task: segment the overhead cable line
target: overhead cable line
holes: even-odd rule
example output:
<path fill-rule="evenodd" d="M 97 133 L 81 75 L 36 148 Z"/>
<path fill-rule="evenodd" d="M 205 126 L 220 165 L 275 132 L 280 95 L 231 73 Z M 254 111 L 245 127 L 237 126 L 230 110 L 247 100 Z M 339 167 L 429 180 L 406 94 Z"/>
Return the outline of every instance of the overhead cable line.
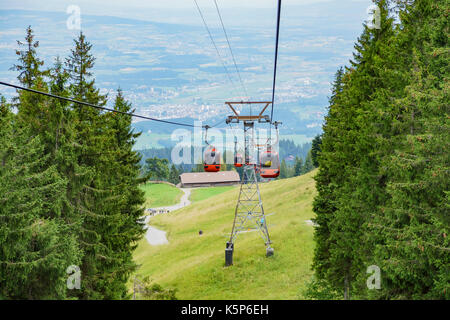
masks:
<path fill-rule="evenodd" d="M 281 4 L 281 0 L 278 0 L 278 6 L 277 21 L 276 36 L 275 53 L 274 70 L 273 81 L 272 102 L 271 115 L 270 120 L 272 124 L 273 122 L 273 114 L 274 102 L 275 94 L 276 80 L 277 66 L 278 50 L 279 38 L 280 22 Z"/>
<path fill-rule="evenodd" d="M 242 80 L 241 75 L 237 66 L 237 65 L 232 48 L 229 40 L 228 35 L 226 31 L 220 11 L 219 7 L 216 0 L 214 0 L 214 1 L 219 18 L 228 44 L 235 68 L 239 78 L 241 85 L 242 86 L 244 91 L 247 98 L 248 99 L 249 98 L 248 95 L 246 88 Z"/>
<path fill-rule="evenodd" d="M 212 35 L 208 26 L 201 10 L 196 0 L 194 0 L 196 6 L 200 15 L 206 30 L 207 30 L 208 33 L 211 41 L 223 66 L 229 79 L 235 90 L 235 85 L 226 66 L 220 53 Z"/>
<path fill-rule="evenodd" d="M 0 85 L 8 86 L 10 87 L 35 93 L 58 99 L 63 100 L 82 105 L 102 110 L 117 113 L 147 120 L 159 122 L 176 125 L 180 126 L 193 127 L 201 127 L 190 124 L 182 123 L 166 120 L 149 117 L 127 112 L 120 111 L 105 107 L 100 106 L 85 102 L 75 100 L 70 98 L 59 96 L 45 92 L 32 89 L 12 84 L 0 81 Z M 201 126 L 203 128 L 207 126 Z"/>

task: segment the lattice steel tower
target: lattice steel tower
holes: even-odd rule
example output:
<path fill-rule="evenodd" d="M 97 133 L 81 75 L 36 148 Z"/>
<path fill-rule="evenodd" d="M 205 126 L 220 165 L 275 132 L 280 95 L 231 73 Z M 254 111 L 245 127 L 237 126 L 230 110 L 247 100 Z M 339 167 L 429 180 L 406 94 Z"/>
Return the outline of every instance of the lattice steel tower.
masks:
<path fill-rule="evenodd" d="M 252 159 L 250 153 L 253 148 L 254 134 L 254 126 L 255 122 L 266 123 L 270 122 L 269 116 L 263 116 L 264 111 L 272 102 L 225 102 L 235 114 L 235 116 L 229 116 L 226 121 L 228 123 L 238 123 L 242 121 L 244 125 L 244 138 L 245 150 L 243 172 L 240 185 L 240 191 L 235 210 L 235 215 L 232 229 L 229 240 L 226 244 L 225 255 L 225 265 L 229 266 L 233 264 L 233 259 L 234 245 L 238 234 L 254 230 L 259 231 L 264 241 L 266 248 L 266 256 L 272 256 L 275 250 L 270 246 L 271 242 L 266 222 L 263 205 L 258 184 L 257 171 L 257 167 L 258 159 Z M 239 115 L 233 107 L 234 104 L 266 104 L 262 111 L 258 115 L 252 116 L 245 116 Z"/>

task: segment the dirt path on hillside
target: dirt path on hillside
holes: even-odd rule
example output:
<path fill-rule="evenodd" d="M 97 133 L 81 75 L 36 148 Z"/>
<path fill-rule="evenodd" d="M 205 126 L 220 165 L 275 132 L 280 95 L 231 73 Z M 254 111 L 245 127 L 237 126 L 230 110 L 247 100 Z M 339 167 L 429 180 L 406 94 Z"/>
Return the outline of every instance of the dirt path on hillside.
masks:
<path fill-rule="evenodd" d="M 151 216 L 147 215 L 145 218 L 146 229 L 146 233 L 145 237 L 150 245 L 159 245 L 168 243 L 168 240 L 166 236 L 166 232 L 157 229 L 149 225 L 149 223 Z M 155 208 L 151 208 L 154 212 L 152 216 L 180 209 L 186 206 L 190 205 L 191 201 L 189 199 L 191 192 L 191 188 L 180 188 L 184 193 L 181 198 L 179 203 L 175 205 L 171 206 L 161 207 Z"/>

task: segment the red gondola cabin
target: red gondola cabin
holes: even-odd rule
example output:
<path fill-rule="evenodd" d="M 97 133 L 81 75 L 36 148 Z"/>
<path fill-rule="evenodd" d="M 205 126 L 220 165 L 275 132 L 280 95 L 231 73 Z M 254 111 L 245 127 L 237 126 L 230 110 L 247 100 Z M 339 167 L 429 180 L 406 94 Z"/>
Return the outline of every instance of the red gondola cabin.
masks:
<path fill-rule="evenodd" d="M 216 172 L 220 171 L 221 164 L 220 163 L 220 152 L 213 146 L 208 146 L 204 153 L 204 170 L 207 172 Z"/>
<path fill-rule="evenodd" d="M 274 152 L 276 151 L 267 150 L 261 154 L 260 157 L 260 176 L 264 178 L 275 178 L 279 176 L 280 172 L 280 165 L 278 153 Z"/>
<path fill-rule="evenodd" d="M 234 166 L 237 167 L 242 167 L 243 165 L 243 159 L 242 155 L 237 153 L 234 158 Z"/>

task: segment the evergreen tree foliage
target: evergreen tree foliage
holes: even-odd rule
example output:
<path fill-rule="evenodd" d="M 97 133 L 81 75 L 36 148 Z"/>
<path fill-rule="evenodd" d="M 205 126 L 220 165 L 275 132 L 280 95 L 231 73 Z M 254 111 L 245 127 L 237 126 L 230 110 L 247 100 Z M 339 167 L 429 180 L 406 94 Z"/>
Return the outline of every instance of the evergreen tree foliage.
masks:
<path fill-rule="evenodd" d="M 30 88 L 34 83 L 37 78 L 45 74 L 45 72 L 41 71 L 39 67 L 43 66 L 44 62 L 38 58 L 36 50 L 39 46 L 39 41 L 35 41 L 33 31 L 29 25 L 26 32 L 25 42 L 17 41 L 18 46 L 24 48 L 24 50 L 16 50 L 16 55 L 18 56 L 18 60 L 19 64 L 14 65 L 11 69 L 19 72 L 18 79 L 23 86 Z"/>
<path fill-rule="evenodd" d="M 75 114 L 77 145 L 79 145 L 77 164 L 87 168 L 90 179 L 85 184 L 77 200 L 84 218 L 80 234 L 80 243 L 84 252 L 81 269 L 83 276 L 82 289 L 78 298 L 87 299 L 118 299 L 127 297 L 126 282 L 128 277 L 136 267 L 132 259 L 132 253 L 138 240 L 144 232 L 142 220 L 143 193 L 138 189 L 138 185 L 143 182 L 139 177 L 139 168 L 140 156 L 131 149 L 138 135 L 132 132 L 130 116 L 114 113 L 101 113 L 98 109 L 80 107 L 75 105 L 73 109 Z M 70 55 L 66 62 L 71 81 L 69 88 L 75 98 L 97 105 L 104 105 L 107 97 L 100 94 L 95 85 L 91 70 L 95 60 L 90 51 L 92 46 L 81 32 Z M 121 90 L 118 90 L 114 107 L 118 111 L 127 112 L 132 108 L 124 99 Z"/>
<path fill-rule="evenodd" d="M 303 166 L 303 162 L 302 158 L 296 157 L 294 167 L 294 176 L 298 176 L 302 175 Z"/>
<path fill-rule="evenodd" d="M 191 171 L 192 172 L 204 172 L 204 167 L 203 163 L 199 163 L 195 165 L 194 165 Z"/>
<path fill-rule="evenodd" d="M 313 170 L 314 168 L 313 160 L 312 155 L 312 151 L 311 149 L 308 153 L 303 166 L 302 169 L 302 174 L 305 174 Z"/>
<path fill-rule="evenodd" d="M 99 216 L 92 220 L 102 222 L 93 229 L 101 237 L 99 243 L 102 248 L 99 252 L 100 262 L 96 262 L 97 272 L 93 277 L 93 282 L 96 286 L 95 296 L 101 293 L 103 299 L 123 299 L 128 297 L 126 283 L 127 279 L 137 267 L 133 260 L 132 254 L 144 232 L 143 213 L 144 194 L 138 187 L 145 180 L 139 178 L 140 166 L 140 155 L 132 149 L 136 138 L 141 134 L 135 134 L 131 127 L 131 117 L 123 114 L 115 113 L 102 114 L 103 122 L 106 126 L 104 130 L 109 132 L 110 140 L 105 140 L 104 159 L 99 163 L 101 178 L 97 180 L 98 186 L 102 188 L 95 191 L 98 195 L 96 199 L 101 205 L 96 212 Z M 132 112 L 131 105 L 123 98 L 122 90 L 118 89 L 113 110 L 127 113 Z"/>
<path fill-rule="evenodd" d="M 311 152 L 312 162 L 315 168 L 319 166 L 318 160 L 318 156 L 321 150 L 322 137 L 321 135 L 317 135 L 313 140 L 312 143 Z"/>
<path fill-rule="evenodd" d="M 390 146 L 382 161 L 385 165 L 380 170 L 386 177 L 386 190 L 389 200 L 384 204 L 380 205 L 370 225 L 378 240 L 375 244 L 374 258 L 384 272 L 384 285 L 376 297 L 400 299 L 450 299 L 450 250 L 447 236 L 450 224 L 448 201 L 449 179 L 449 125 L 448 121 L 449 107 L 449 57 L 448 42 L 449 22 L 443 13 L 450 9 L 447 1 L 417 1 L 414 5 L 406 5 L 403 15 L 404 32 L 398 36 L 399 47 L 408 48 L 408 82 L 404 89 L 404 95 L 391 102 L 391 108 L 395 110 L 390 135 L 383 137 Z"/>
<path fill-rule="evenodd" d="M 284 179 L 289 177 L 288 166 L 287 168 L 286 161 L 283 159 L 280 165 L 280 172 L 279 179 Z"/>
<path fill-rule="evenodd" d="M 147 175 L 151 177 L 149 178 L 152 180 L 167 180 L 169 177 L 169 172 L 170 172 L 168 159 L 162 159 L 155 157 L 153 158 L 148 158 L 146 161 L 146 165 Z"/>
<path fill-rule="evenodd" d="M 280 159 L 285 159 L 290 156 L 297 157 L 304 159 L 306 158 L 307 154 L 311 148 L 311 143 L 305 143 L 301 145 L 298 145 L 294 143 L 294 141 L 286 139 L 280 139 L 279 144 L 279 153 Z"/>
<path fill-rule="evenodd" d="M 180 182 L 180 176 L 179 178 L 180 173 L 179 171 L 173 163 L 170 169 L 169 178 L 169 182 L 170 182 L 176 185 L 177 184 Z"/>
<path fill-rule="evenodd" d="M 130 117 L 119 113 L 103 113 L 96 109 L 88 108 L 24 91 L 19 93 L 16 105 L 18 110 L 17 116 L 10 112 L 5 100 L 1 99 L 1 142 L 0 156 L 3 166 L 0 170 L 0 188 L 5 194 L 0 212 L 1 225 L 0 230 L 1 238 L 6 240 L 0 259 L 1 267 L 0 272 L 1 296 L 5 298 L 50 299 L 79 298 L 84 299 L 122 299 L 128 297 L 127 284 L 128 276 L 138 268 L 132 260 L 132 253 L 144 232 L 143 217 L 144 196 L 138 186 L 145 181 L 139 178 L 141 156 L 132 149 L 138 134 L 133 133 Z M 101 95 L 95 85 L 92 70 L 95 60 L 90 51 L 92 47 L 81 32 L 64 68 L 61 59 L 57 58 L 53 67 L 42 72 L 38 67 L 44 65 L 35 53 L 38 43 L 34 40 L 30 26 L 27 30 L 27 42 L 31 50 L 19 52 L 19 80 L 31 88 L 100 105 L 106 104 L 106 96 Z M 68 290 L 66 268 L 72 265 L 79 266 L 81 270 L 81 290 Z M 114 104 L 114 110 L 130 113 L 131 107 L 119 88 Z"/>
<path fill-rule="evenodd" d="M 69 266 L 79 264 L 81 253 L 77 244 L 76 238 L 70 231 L 70 227 L 63 218 L 63 213 L 67 182 L 65 178 L 60 176 L 55 165 L 50 165 L 50 154 L 46 154 L 39 137 L 31 135 L 28 128 L 22 126 L 17 121 L 17 117 L 11 113 L 3 98 L 1 102 L 0 128 L 0 236 L 2 247 L 0 254 L 0 296 L 9 299 L 63 299 L 67 298 L 66 277 L 66 270 Z"/>
<path fill-rule="evenodd" d="M 399 299 L 448 298 L 449 250 L 447 235 L 449 227 L 448 212 L 448 52 L 448 20 L 444 14 L 450 8 L 447 1 L 420 0 L 397 3 L 379 0 L 375 2 L 381 10 L 381 29 L 371 29 L 366 26 L 355 47 L 354 57 L 349 68 L 337 70 L 319 156 L 319 172 L 316 177 L 318 194 L 314 201 L 316 246 L 313 266 L 318 283 L 325 283 L 327 288 L 342 292 L 342 298 L 372 298 Z M 376 265 L 382 270 L 381 290 L 370 290 L 367 286 L 367 266 Z M 397 9 L 399 19 L 396 24 L 391 8 Z"/>
<path fill-rule="evenodd" d="M 91 54 L 92 44 L 86 40 L 86 37 L 81 31 L 78 38 L 74 40 L 74 47 L 71 51 L 70 56 L 66 60 L 65 64 L 71 80 L 71 92 L 76 99 L 98 105 L 104 105 L 106 102 L 106 96 L 100 95 L 99 90 L 95 86 L 95 81 L 92 70 L 95 64 L 95 57 Z M 82 112 L 88 116 L 92 113 L 99 113 L 94 109 L 91 108 L 86 110 L 84 108 Z"/>

